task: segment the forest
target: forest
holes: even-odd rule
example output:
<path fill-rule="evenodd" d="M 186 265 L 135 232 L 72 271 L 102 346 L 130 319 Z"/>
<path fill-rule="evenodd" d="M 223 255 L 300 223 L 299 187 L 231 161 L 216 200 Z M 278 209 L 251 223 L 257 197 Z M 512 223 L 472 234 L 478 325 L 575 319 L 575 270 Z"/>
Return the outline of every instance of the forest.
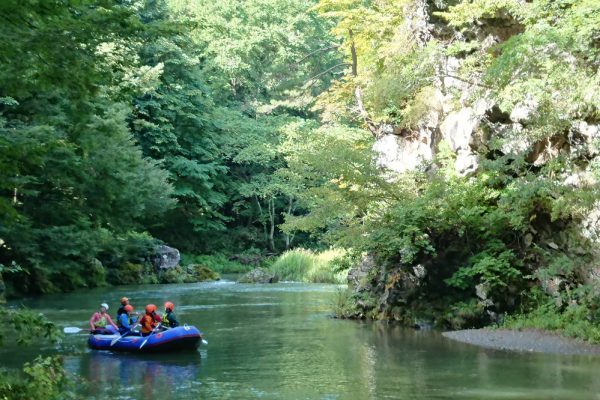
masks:
<path fill-rule="evenodd" d="M 242 272 L 260 264 L 299 280 L 348 282 L 348 289 L 337 293 L 333 311 L 338 317 L 398 321 L 401 325 L 450 329 L 490 326 L 543 328 L 595 342 L 600 342 L 600 206 L 599 199 L 600 157 L 600 3 L 593 0 L 46 0 L 4 0 L 0 2 L 0 254 L 0 296 L 2 300 L 109 285 L 177 282 L 183 270 L 169 276 L 157 274 L 150 261 L 158 245 L 178 248 L 185 262 L 221 272 Z M 48 358 L 26 366 L 27 380 L 0 385 L 0 398 L 20 387 L 22 398 L 61 396 L 68 384 L 58 361 Z M 9 325 L 22 334 L 56 339 L 58 333 L 50 320 L 31 326 L 36 314 L 3 307 Z"/>
<path fill-rule="evenodd" d="M 341 317 L 397 320 L 407 325 L 431 324 L 448 328 L 502 324 L 556 329 L 599 342 L 598 149 L 600 114 L 600 4 L 593 0 L 256 0 L 234 1 L 176 0 L 3 0 L 0 7 L 0 181 L 0 288 L 8 298 L 114 284 L 156 282 L 148 259 L 159 243 L 175 247 L 188 259 L 215 264 L 241 259 L 276 260 L 293 252 L 336 251 L 335 273 L 349 270 L 349 289 L 339 294 L 335 312 Z"/>

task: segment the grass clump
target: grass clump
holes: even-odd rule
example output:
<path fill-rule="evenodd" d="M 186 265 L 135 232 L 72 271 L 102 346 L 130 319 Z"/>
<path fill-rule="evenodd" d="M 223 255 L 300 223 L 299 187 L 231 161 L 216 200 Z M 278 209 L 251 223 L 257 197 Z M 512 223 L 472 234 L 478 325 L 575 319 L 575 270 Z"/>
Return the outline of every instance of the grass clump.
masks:
<path fill-rule="evenodd" d="M 295 249 L 283 253 L 273 264 L 269 269 L 274 273 L 282 280 L 287 280 L 314 283 L 346 283 L 347 273 L 347 268 L 344 260 L 347 251 L 339 249 L 331 249 L 316 253 L 310 250 L 302 249 Z"/>
<path fill-rule="evenodd" d="M 356 313 L 355 302 L 352 296 L 352 291 L 346 288 L 347 289 L 338 289 L 335 294 L 331 305 L 334 318 L 342 318 L 342 319 L 355 317 Z"/>

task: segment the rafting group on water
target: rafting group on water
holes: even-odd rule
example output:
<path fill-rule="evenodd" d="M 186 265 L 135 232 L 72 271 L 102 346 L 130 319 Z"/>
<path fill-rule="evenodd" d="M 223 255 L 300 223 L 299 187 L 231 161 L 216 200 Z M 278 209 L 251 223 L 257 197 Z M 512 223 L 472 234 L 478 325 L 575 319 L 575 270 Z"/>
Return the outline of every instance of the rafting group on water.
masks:
<path fill-rule="evenodd" d="M 116 325 L 108 313 L 109 306 L 105 303 L 101 303 L 99 311 L 94 313 L 90 319 L 90 335 L 88 341 L 89 347 L 96 350 L 102 350 L 136 352 L 157 352 L 195 350 L 201 342 L 207 344 L 199 330 L 195 326 L 181 325 L 174 314 L 174 304 L 169 301 L 164 304 L 164 312 L 162 316 L 158 315 L 156 305 L 148 304 L 145 308 L 145 313 L 141 316 L 135 312 L 127 297 L 123 297 L 117 313 L 117 321 Z M 64 332 L 71 333 L 82 330 L 78 328 L 67 327 Z M 137 330 L 138 325 L 142 328 Z"/>

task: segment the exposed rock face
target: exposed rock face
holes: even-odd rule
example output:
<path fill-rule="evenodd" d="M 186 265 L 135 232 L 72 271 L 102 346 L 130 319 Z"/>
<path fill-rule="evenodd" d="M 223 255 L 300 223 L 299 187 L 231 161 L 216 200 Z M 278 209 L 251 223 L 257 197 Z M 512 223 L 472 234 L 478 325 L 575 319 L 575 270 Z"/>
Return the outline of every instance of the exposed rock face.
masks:
<path fill-rule="evenodd" d="M 407 304 L 413 299 L 426 276 L 426 269 L 420 265 L 410 268 L 403 266 L 388 270 L 383 266 L 377 265 L 372 256 L 366 256 L 360 263 L 348 272 L 348 286 L 353 292 L 356 299 L 355 305 L 356 314 L 350 317 L 359 318 L 369 318 L 395 320 L 400 320 L 407 324 L 427 328 L 431 322 L 424 320 L 412 321 L 412 316 L 399 306 Z"/>
<path fill-rule="evenodd" d="M 257 268 L 247 273 L 238 280 L 238 283 L 275 283 L 279 281 L 279 278 L 274 274 L 263 268 Z"/>
<path fill-rule="evenodd" d="M 152 261 L 155 268 L 160 269 L 166 269 L 175 268 L 179 264 L 180 258 L 180 252 L 175 248 L 163 245 L 161 245 L 156 248 L 154 257 Z"/>

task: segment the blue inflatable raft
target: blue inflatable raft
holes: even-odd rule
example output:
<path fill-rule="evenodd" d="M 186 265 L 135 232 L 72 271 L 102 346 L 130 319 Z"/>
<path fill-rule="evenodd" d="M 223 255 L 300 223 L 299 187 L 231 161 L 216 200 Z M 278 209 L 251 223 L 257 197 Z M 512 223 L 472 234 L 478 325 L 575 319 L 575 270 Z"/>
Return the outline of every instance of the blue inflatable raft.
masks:
<path fill-rule="evenodd" d="M 202 339 L 202 332 L 195 327 L 186 325 L 154 333 L 150 336 L 137 336 L 134 334 L 128 335 L 115 342 L 111 345 L 120 335 L 118 333 L 108 334 L 91 334 L 88 340 L 89 347 L 96 350 L 105 350 L 125 352 L 140 352 L 144 353 L 163 352 L 185 351 L 196 350 Z"/>

